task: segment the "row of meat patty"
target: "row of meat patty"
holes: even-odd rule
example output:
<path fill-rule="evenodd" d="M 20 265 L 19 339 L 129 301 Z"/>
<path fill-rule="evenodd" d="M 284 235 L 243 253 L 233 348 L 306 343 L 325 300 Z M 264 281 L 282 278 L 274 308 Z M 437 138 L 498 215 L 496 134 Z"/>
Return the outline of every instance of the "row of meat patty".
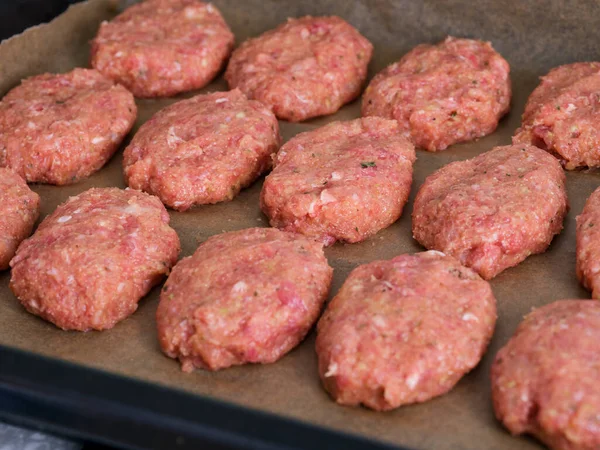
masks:
<path fill-rule="evenodd" d="M 11 268 L 10 288 L 26 309 L 65 330 L 107 330 L 134 313 L 140 300 L 165 279 L 156 316 L 160 345 L 165 354 L 180 361 L 183 370 L 217 370 L 245 363 L 273 363 L 297 346 L 317 323 L 316 351 L 322 385 L 338 403 L 387 410 L 443 395 L 479 363 L 493 334 L 497 317 L 496 302 L 488 280 L 533 254 L 544 252 L 561 229 L 569 207 L 564 169 L 600 166 L 600 62 L 575 63 L 551 69 L 531 95 L 511 145 L 496 147 L 469 160 L 454 162 L 429 175 L 417 193 L 412 212 L 412 236 L 429 251 L 364 264 L 354 269 L 326 307 L 333 273 L 323 249 L 337 241 L 356 244 L 399 219 L 410 194 L 417 148 L 433 152 L 491 134 L 511 106 L 510 64 L 486 42 L 450 37 L 437 44 L 421 44 L 376 75 L 364 89 L 374 46 L 341 17 L 301 17 L 246 41 L 234 50 L 234 35 L 215 6 L 195 0 L 145 0 L 101 25 L 91 47 L 91 69 L 77 68 L 65 74 L 44 74 L 25 79 L 0 101 L 0 270 Z M 531 312 L 495 359 L 492 369 L 492 395 L 496 415 L 512 433 L 531 433 L 556 450 L 600 448 L 600 391 L 597 386 L 600 364 L 600 304 L 590 300 L 561 300 Z M 179 260 L 180 242 L 165 206 L 178 211 L 229 200 L 266 173 L 259 204 L 273 228 L 252 228 L 210 237 L 190 256 Z M 78 182 L 100 169 L 120 147 L 138 117 L 135 97 L 167 97 L 206 86 L 223 70 L 230 90 L 193 96 L 162 109 L 141 126 L 124 150 L 123 169 L 128 189 L 94 188 L 70 198 L 44 219 L 30 238 L 39 216 L 40 198 L 26 182 L 62 185 Z M 600 188 L 591 195 L 577 220 L 577 277 L 594 299 L 600 299 Z M 329 124 L 297 135 L 282 145 L 278 119 L 295 122 L 330 114 L 362 95 L 361 118 Z"/>

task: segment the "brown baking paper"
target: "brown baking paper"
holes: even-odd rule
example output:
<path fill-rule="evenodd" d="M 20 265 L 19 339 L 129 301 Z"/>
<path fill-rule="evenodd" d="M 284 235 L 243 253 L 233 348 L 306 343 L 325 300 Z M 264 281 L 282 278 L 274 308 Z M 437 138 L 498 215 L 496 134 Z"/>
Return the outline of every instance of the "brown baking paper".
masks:
<path fill-rule="evenodd" d="M 199 370 L 187 375 L 181 372 L 178 363 L 162 355 L 158 346 L 154 318 L 158 300 L 159 288 L 141 301 L 137 312 L 108 332 L 65 332 L 25 311 L 8 289 L 9 273 L 0 274 L 0 343 L 32 352 L 214 398 L 328 427 L 414 448 L 459 449 L 531 449 L 540 447 L 532 438 L 512 438 L 493 418 L 490 396 L 489 371 L 494 354 L 505 343 L 523 317 L 531 308 L 564 298 L 589 298 L 589 294 L 578 285 L 575 276 L 575 219 L 589 194 L 600 184 L 600 174 L 591 171 L 567 173 L 571 210 L 559 235 L 545 254 L 531 257 L 517 267 L 505 271 L 491 282 L 499 306 L 499 319 L 491 345 L 481 364 L 461 380 L 451 393 L 428 402 L 384 413 L 335 405 L 322 388 L 318 378 L 313 333 L 300 346 L 276 364 L 232 368 L 214 374 Z M 578 61 L 599 59 L 598 3 L 582 1 L 542 0 L 499 2 L 492 0 L 411 1 L 407 0 L 316 0 L 288 1 L 266 0 L 215 0 L 239 41 L 272 28 L 290 16 L 336 14 L 348 20 L 374 43 L 375 50 L 369 77 L 421 42 L 438 42 L 448 34 L 489 40 L 511 65 L 514 90 L 512 110 L 495 133 L 477 142 L 454 146 L 436 155 L 419 150 L 411 198 L 399 222 L 362 243 L 350 245 L 337 244 L 325 251 L 335 271 L 332 295 L 337 291 L 351 269 L 365 262 L 423 250 L 411 237 L 412 200 L 427 174 L 452 161 L 472 157 L 497 145 L 510 143 L 510 136 L 518 126 L 525 101 L 541 75 L 553 66 Z M 0 44 L 0 94 L 4 94 L 24 77 L 48 71 L 59 72 L 88 64 L 89 43 L 101 21 L 115 16 L 118 8 L 113 0 L 91 0 L 73 7 L 49 24 L 39 26 Z M 183 247 L 182 256 L 189 255 L 211 234 L 268 224 L 258 207 L 261 180 L 231 202 L 197 208 L 185 213 L 171 212 L 172 224 L 179 234 Z M 64 200 L 93 186 L 124 186 L 121 170 L 122 149 L 103 169 L 84 182 L 64 187 L 33 185 L 33 189 L 42 196 L 42 218 Z M 281 123 L 284 139 L 334 120 L 359 117 L 359 102 L 355 102 L 334 115 L 300 124 Z M 134 131 L 156 111 L 178 99 L 138 100 L 139 114 Z M 220 77 L 202 92 L 227 89 Z"/>

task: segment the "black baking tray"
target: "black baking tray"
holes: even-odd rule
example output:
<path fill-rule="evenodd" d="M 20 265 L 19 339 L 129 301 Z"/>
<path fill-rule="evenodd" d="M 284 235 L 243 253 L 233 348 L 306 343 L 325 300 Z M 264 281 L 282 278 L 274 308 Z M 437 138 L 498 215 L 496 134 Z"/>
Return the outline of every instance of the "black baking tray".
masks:
<path fill-rule="evenodd" d="M 38 428 L 68 437 L 87 440 L 128 449 L 184 450 L 189 449 L 279 449 L 284 450 L 321 448 L 325 449 L 368 450 L 401 449 L 354 436 L 336 432 L 227 403 L 190 395 L 174 390 L 18 350 L 0 346 L 0 419 L 19 425 Z"/>

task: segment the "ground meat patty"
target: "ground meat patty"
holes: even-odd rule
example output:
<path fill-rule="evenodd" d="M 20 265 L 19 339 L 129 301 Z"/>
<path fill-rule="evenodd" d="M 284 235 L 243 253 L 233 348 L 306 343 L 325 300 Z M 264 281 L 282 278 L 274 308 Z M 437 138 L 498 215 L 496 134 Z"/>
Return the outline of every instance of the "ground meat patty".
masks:
<path fill-rule="evenodd" d="M 600 303 L 588 300 L 562 300 L 544 306 L 527 315 L 509 342 L 498 353 L 491 369 L 492 395 L 496 416 L 512 434 L 532 434 L 554 450 L 595 450 L 600 448 L 600 429 L 598 425 L 600 414 L 600 390 L 598 386 L 600 367 L 598 356 L 600 352 Z"/>
<path fill-rule="evenodd" d="M 522 119 L 522 126 L 517 130 L 512 140 L 516 143 L 528 143 L 539 147 L 557 156 L 568 171 L 583 166 L 600 167 L 600 62 L 567 64 L 554 69 L 541 78 L 541 82 L 528 99 Z"/>
<path fill-rule="evenodd" d="M 588 199 L 582 212 L 577 218 L 576 237 L 576 269 L 577 277 L 584 287 L 592 292 L 592 297 L 596 299 L 600 299 L 600 188 L 597 188 Z"/>
<path fill-rule="evenodd" d="M 399 217 L 408 198 L 412 180 L 412 166 L 415 160 L 414 146 L 398 134 L 398 125 L 396 121 L 372 117 L 343 122 L 335 122 L 321 128 L 297 135 L 283 146 L 275 159 L 275 169 L 265 180 L 261 196 L 261 208 L 269 218 L 272 226 L 312 236 L 329 245 L 336 241 L 358 242 L 395 222 Z"/>
<path fill-rule="evenodd" d="M 493 49 L 490 43 L 474 40 L 449 37 L 437 45 L 422 44 L 413 49 L 398 62 L 391 65 L 374 77 L 364 93 L 362 104 L 362 116 L 379 116 L 398 120 L 404 134 L 413 140 L 416 146 L 432 151 L 442 150 L 455 143 L 469 141 L 489 134 L 495 130 L 501 117 L 509 111 L 511 88 L 508 63 Z"/>
<path fill-rule="evenodd" d="M 113 188 L 94 188 L 70 199 L 44 220 L 31 238 L 23 241 L 11 263 L 12 271 L 10 287 L 26 309 L 66 330 L 108 329 L 134 312 L 140 299 L 167 274 L 176 261 L 180 248 L 178 236 L 169 225 L 169 215 L 158 199 L 138 191 Z"/>
<path fill-rule="evenodd" d="M 31 234 L 34 224 L 39 216 L 40 198 L 35 192 L 31 191 L 23 179 L 9 169 L 0 168 L 0 271 L 9 268 L 9 262 L 13 257 L 20 242 Z"/>
<path fill-rule="evenodd" d="M 102 23 L 91 48 L 91 65 L 102 73 L 130 89 L 136 97 L 153 97 L 170 96 L 181 92 L 200 88 L 210 83 L 222 68 L 234 45 L 234 36 L 218 10 L 213 5 L 194 0 L 146 0 L 130 7 L 111 21 Z"/>
<path fill-rule="evenodd" d="M 271 111 L 259 102 L 249 100 L 238 90 L 201 95 L 174 104 L 160 111 L 141 127 L 124 153 L 124 169 L 127 182 L 130 187 L 157 195 L 167 206 L 181 211 L 186 210 L 197 204 L 207 204 L 230 200 L 243 188 L 255 181 L 257 177 L 272 165 L 271 155 L 278 150 L 280 142 L 278 123 Z"/>
<path fill-rule="evenodd" d="M 295 122 L 322 115 L 332 114 L 359 95 L 367 74 L 367 67 L 372 55 L 373 45 L 347 22 L 338 17 L 306 17 L 289 20 L 278 27 L 244 43 L 234 51 L 224 77 L 232 88 L 239 88 L 250 98 L 258 100 L 272 108 L 278 118 Z"/>
<path fill-rule="evenodd" d="M 389 410 L 405 404 L 425 401 L 449 391 L 462 376 L 478 364 L 492 335 L 496 319 L 496 302 L 489 284 L 481 279 L 474 271 L 463 266 L 455 259 L 433 251 L 410 255 L 402 255 L 388 261 L 376 261 L 358 267 L 352 272 L 330 304 L 318 324 L 316 346 L 320 376 L 325 388 L 339 404 L 348 405 L 362 404 L 376 410 Z"/>
<path fill-rule="evenodd" d="M 565 175 L 557 160 L 542 150 L 527 144 L 497 147 L 470 160 L 455 162 L 440 169 L 426 179 L 415 199 L 413 213 L 413 234 L 415 239 L 428 249 L 435 249 L 456 257 L 465 265 L 474 269 L 485 279 L 490 279 L 507 268 L 517 265 L 530 255 L 545 251 L 555 235 L 561 231 L 564 218 L 568 210 Z"/>
<path fill-rule="evenodd" d="M 193 256 L 185 258 L 176 265 L 163 288 L 157 313 L 158 333 L 161 347 L 168 356 L 179 359 L 185 372 L 190 372 L 195 367 L 211 370 L 216 370 L 243 363 L 270 363 L 276 361 L 293 348 L 302 340 L 317 319 L 328 293 L 332 274 L 320 244 L 298 235 L 269 228 L 252 228 L 211 237 L 199 247 Z"/>
<path fill-rule="evenodd" d="M 121 86 L 115 84 L 95 70 L 77 69 L 64 74 L 45 74 L 25 79 L 22 84 L 10 91 L 0 102 L 0 167 L 9 167 L 28 181 L 62 185 L 76 182 L 88 176 L 102 167 L 114 153 L 136 119 L 137 109 L 132 94 Z"/>

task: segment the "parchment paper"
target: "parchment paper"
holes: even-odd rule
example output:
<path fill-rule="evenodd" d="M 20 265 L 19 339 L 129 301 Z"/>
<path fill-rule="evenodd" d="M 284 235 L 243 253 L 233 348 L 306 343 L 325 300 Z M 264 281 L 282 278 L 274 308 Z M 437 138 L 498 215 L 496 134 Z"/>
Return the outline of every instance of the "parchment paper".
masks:
<path fill-rule="evenodd" d="M 505 343 L 525 314 L 535 307 L 563 298 L 590 298 L 575 279 L 575 219 L 589 194 L 600 184 L 600 174 L 591 171 L 567 173 L 571 211 L 565 221 L 565 228 L 545 254 L 528 258 L 524 263 L 499 275 L 491 283 L 499 305 L 499 318 L 493 341 L 481 364 L 467 376 L 449 394 L 420 405 L 403 407 L 388 414 L 338 406 L 328 398 L 318 381 L 313 333 L 302 345 L 274 365 L 237 367 L 216 373 L 200 371 L 184 375 L 176 362 L 162 355 L 157 342 L 154 317 L 158 298 L 158 288 L 140 303 L 138 312 L 109 331 L 83 333 L 65 332 L 25 312 L 8 289 L 9 273 L 0 274 L 0 343 L 124 375 L 337 429 L 413 448 L 459 449 L 539 449 L 539 444 L 528 438 L 512 438 L 494 419 L 490 401 L 489 368 L 496 351 Z M 363 243 L 351 245 L 337 244 L 325 251 L 335 270 L 333 296 L 351 269 L 365 262 L 422 250 L 411 237 L 410 218 L 413 197 L 426 176 L 446 163 L 474 156 L 496 145 L 509 143 L 511 134 L 518 126 L 525 101 L 541 75 L 553 66 L 576 61 L 599 60 L 598 2 L 550 0 L 509 1 L 479 0 L 420 1 L 400 0 L 308 0 L 296 1 L 258 0 L 214 0 L 237 36 L 237 42 L 273 27 L 290 16 L 336 14 L 351 22 L 375 44 L 375 55 L 370 67 L 370 76 L 398 58 L 418 43 L 439 41 L 448 34 L 490 40 L 511 64 L 514 90 L 512 110 L 495 133 L 474 143 L 458 145 L 436 155 L 419 150 L 411 198 L 400 221 Z M 0 45 L 0 94 L 4 94 L 24 77 L 47 71 L 67 71 L 76 66 L 87 66 L 89 43 L 101 21 L 115 16 L 117 8 L 111 0 L 92 0 L 74 7 L 48 25 L 36 27 Z M 268 224 L 257 206 L 261 180 L 231 202 L 197 208 L 187 213 L 171 212 L 172 224 L 183 242 L 182 256 L 191 254 L 202 240 L 215 233 Z M 84 182 L 68 187 L 32 186 L 42 197 L 42 218 L 66 198 L 94 186 L 124 186 L 121 171 L 122 151 L 103 169 Z M 296 125 L 281 123 L 285 140 L 300 131 L 311 129 L 333 120 L 356 118 L 360 115 L 357 101 L 335 115 Z M 177 99 L 138 100 L 140 111 L 134 132 L 153 113 Z M 220 77 L 203 92 L 227 89 Z"/>

